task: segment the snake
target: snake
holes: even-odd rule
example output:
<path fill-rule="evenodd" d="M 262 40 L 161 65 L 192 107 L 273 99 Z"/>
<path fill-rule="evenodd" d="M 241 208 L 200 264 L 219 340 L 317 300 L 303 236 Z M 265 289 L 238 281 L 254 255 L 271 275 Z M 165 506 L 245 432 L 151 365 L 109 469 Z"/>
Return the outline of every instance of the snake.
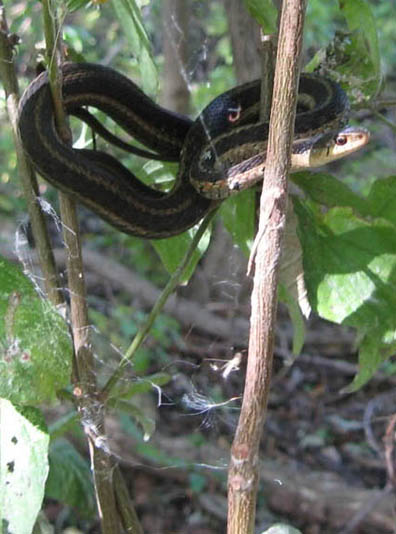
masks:
<path fill-rule="evenodd" d="M 261 182 L 265 165 L 269 124 L 260 120 L 260 80 L 229 89 L 211 101 L 195 120 L 169 110 L 158 105 L 128 78 L 110 67 L 88 63 L 65 63 L 62 67 L 62 83 L 63 105 L 68 116 L 74 116 L 85 122 L 108 142 L 147 158 L 180 163 L 173 187 L 167 192 L 145 184 L 112 155 L 101 150 L 75 148 L 58 134 L 48 75 L 45 71 L 33 80 L 21 96 L 18 112 L 18 125 L 21 142 L 29 158 L 41 176 L 56 188 L 69 194 L 122 232 L 147 239 L 162 239 L 182 233 L 192 227 L 229 196 Z M 302 73 L 300 77 L 298 99 L 291 158 L 291 171 L 320 166 L 354 152 L 368 142 L 369 134 L 365 129 L 347 126 L 349 106 L 346 94 L 336 82 L 318 75 Z M 134 139 L 135 145 L 120 139 L 106 129 L 90 111 L 93 107 L 107 115 Z"/>

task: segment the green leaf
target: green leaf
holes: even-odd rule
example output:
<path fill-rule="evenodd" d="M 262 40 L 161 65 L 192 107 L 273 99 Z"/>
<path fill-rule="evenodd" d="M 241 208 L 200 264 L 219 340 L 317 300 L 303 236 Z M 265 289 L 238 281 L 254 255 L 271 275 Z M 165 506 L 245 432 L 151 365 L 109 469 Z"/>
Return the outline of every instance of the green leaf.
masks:
<path fill-rule="evenodd" d="M 173 273 L 179 265 L 189 247 L 198 228 L 198 225 L 188 231 L 170 238 L 150 241 L 160 257 L 162 262 L 169 273 Z M 182 283 L 187 283 L 194 271 L 198 262 L 206 251 L 209 245 L 211 233 L 211 229 L 207 229 L 203 235 L 199 243 L 198 247 L 194 252 L 191 260 L 183 275 Z"/>
<path fill-rule="evenodd" d="M 142 89 L 147 93 L 152 95 L 156 93 L 158 88 L 158 79 L 157 72 L 152 55 L 150 42 L 142 22 L 141 12 L 139 7 L 134 0 L 112 0 L 116 15 L 128 41 L 131 51 L 135 58 L 140 69 Z"/>
<path fill-rule="evenodd" d="M 372 13 L 369 3 L 365 0 L 338 0 L 348 28 L 349 32 L 338 32 L 330 45 L 324 50 L 320 50 L 306 68 L 307 72 L 319 68 L 320 73 L 334 79 L 340 83 L 346 91 L 353 105 L 363 104 L 375 96 L 379 89 L 381 81 L 381 69 L 375 18 Z"/>
<path fill-rule="evenodd" d="M 356 327 L 360 341 L 359 361 L 362 365 L 352 387 L 356 389 L 368 380 L 379 364 L 396 349 L 396 233 L 394 227 L 383 219 L 365 220 L 356 216 L 350 208 L 334 208 L 324 213 L 312 204 L 295 199 L 294 203 L 300 226 L 299 234 L 304 254 L 304 273 L 311 304 L 320 316 L 334 322 Z"/>
<path fill-rule="evenodd" d="M 142 427 L 143 433 L 143 437 L 144 441 L 148 441 L 154 433 L 156 425 L 155 424 L 155 420 L 152 418 L 147 416 L 141 408 L 128 401 L 119 400 L 116 404 L 117 409 L 122 411 L 132 418 Z"/>
<path fill-rule="evenodd" d="M 51 444 L 49 455 L 49 461 L 50 469 L 45 491 L 46 496 L 57 500 L 79 510 L 83 517 L 92 517 L 95 510 L 95 505 L 94 492 L 90 467 L 85 460 L 77 451 L 72 444 L 62 438 Z"/>
<path fill-rule="evenodd" d="M 298 301 L 287 290 L 283 285 L 279 285 L 278 292 L 279 300 L 287 306 L 290 317 L 293 327 L 293 344 L 292 351 L 294 355 L 298 355 L 301 351 L 304 344 L 305 338 L 305 325 L 303 317 L 300 309 L 298 305 Z"/>
<path fill-rule="evenodd" d="M 238 245 L 247 258 L 250 254 L 250 250 L 254 239 L 255 225 L 255 209 L 256 189 L 249 189 L 236 195 L 232 196 L 225 202 L 221 205 L 220 212 L 222 218 L 226 229 L 231 235 L 234 243 Z"/>
<path fill-rule="evenodd" d="M 247 8 L 250 13 L 257 21 L 262 27 L 265 34 L 270 34 L 275 33 L 277 29 L 276 25 L 277 19 L 277 10 L 273 4 L 272 0 L 245 0 L 245 4 Z"/>
<path fill-rule="evenodd" d="M 135 381 L 128 384 L 123 384 L 117 392 L 112 393 L 112 397 L 115 397 L 115 403 L 119 398 L 128 399 L 132 397 L 137 394 L 140 394 L 150 392 L 163 386 L 169 383 L 172 379 L 171 375 L 162 372 L 151 375 L 148 375 Z"/>
<path fill-rule="evenodd" d="M 1 428 L 0 439 L 0 524 L 4 533 L 31 534 L 37 516 L 40 510 L 44 494 L 44 487 L 48 472 L 48 465 L 47 454 L 49 439 L 41 413 L 34 408 L 17 409 L 8 400 L 0 399 L 0 424 Z"/>
<path fill-rule="evenodd" d="M 88 5 L 91 1 L 92 0 L 67 0 L 66 3 L 67 10 L 71 12 L 75 11 L 79 9 Z"/>
<path fill-rule="evenodd" d="M 342 390 L 346 393 L 356 391 L 369 381 L 380 365 L 382 363 L 396 352 L 396 341 L 386 342 L 387 334 L 384 335 L 383 329 L 381 328 L 371 328 L 364 337 L 360 340 L 359 349 L 359 371 L 350 385 Z M 394 338 L 395 334 L 394 329 L 391 333 L 391 337 Z"/>
<path fill-rule="evenodd" d="M 64 320 L 48 301 L 39 297 L 29 279 L 14 265 L 0 258 L 0 395 L 17 404 L 33 405 L 54 399 L 57 390 L 68 384 L 71 371 L 72 345 L 67 325 Z"/>
<path fill-rule="evenodd" d="M 329 207 L 343 206 L 347 207 L 351 207 L 359 213 L 363 215 L 367 215 L 371 213 L 370 208 L 366 200 L 354 192 L 346 185 L 333 176 L 324 173 L 300 172 L 291 174 L 291 178 L 295 184 L 305 192 L 306 196 L 310 198 L 314 201 Z"/>
<path fill-rule="evenodd" d="M 342 12 L 347 22 L 350 31 L 357 32 L 362 36 L 364 43 L 364 48 L 368 57 L 376 77 L 378 80 L 380 73 L 380 56 L 379 52 L 376 21 L 371 9 L 370 3 L 366 0 L 339 0 L 339 4 Z"/>
<path fill-rule="evenodd" d="M 385 219 L 396 226 L 396 175 L 384 179 L 376 180 L 372 185 L 367 197 L 367 203 L 369 207 L 371 216 L 380 217 Z"/>

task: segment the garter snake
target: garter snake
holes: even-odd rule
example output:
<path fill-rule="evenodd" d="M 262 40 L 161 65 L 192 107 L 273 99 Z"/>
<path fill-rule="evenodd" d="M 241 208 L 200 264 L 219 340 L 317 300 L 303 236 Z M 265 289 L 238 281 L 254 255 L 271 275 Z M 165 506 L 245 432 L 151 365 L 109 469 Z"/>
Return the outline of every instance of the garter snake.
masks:
<path fill-rule="evenodd" d="M 194 121 L 165 109 L 156 104 L 131 81 L 119 73 L 107 67 L 89 63 L 73 64 L 63 65 L 63 98 L 67 114 L 79 116 L 106 138 L 106 133 L 86 110 L 86 106 L 95 107 L 108 115 L 136 140 L 148 148 L 149 152 L 142 150 L 143 155 L 159 159 L 180 162 L 176 183 L 169 192 L 161 192 L 145 185 L 111 155 L 100 151 L 73 148 L 62 141 L 57 133 L 47 73 L 42 73 L 31 83 L 22 96 L 19 108 L 19 132 L 25 150 L 41 175 L 56 187 L 69 193 L 123 232 L 150 239 L 162 238 L 181 233 L 195 224 L 226 196 L 259 181 L 265 164 L 268 123 L 259 122 L 260 81 L 252 82 L 230 90 L 214 99 Z M 319 76 L 303 74 L 300 79 L 298 107 L 295 126 L 295 139 L 292 152 L 292 170 L 320 165 L 343 156 L 363 146 L 368 140 L 368 133 L 362 129 L 351 128 L 343 130 L 348 104 L 345 94 L 337 84 Z M 108 133 L 106 139 L 117 144 L 117 140 Z"/>

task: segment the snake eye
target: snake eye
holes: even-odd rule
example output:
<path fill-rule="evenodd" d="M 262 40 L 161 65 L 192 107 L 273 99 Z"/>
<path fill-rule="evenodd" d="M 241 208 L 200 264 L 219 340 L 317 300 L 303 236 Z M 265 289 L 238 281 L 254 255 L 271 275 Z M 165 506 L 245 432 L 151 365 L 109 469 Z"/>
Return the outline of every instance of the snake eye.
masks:
<path fill-rule="evenodd" d="M 346 144 L 347 142 L 347 137 L 343 135 L 339 135 L 335 138 L 335 142 L 338 146 L 342 146 Z"/>
<path fill-rule="evenodd" d="M 227 116 L 228 122 L 233 123 L 239 120 L 239 119 L 241 115 L 241 106 L 239 105 L 238 107 L 234 108 L 229 108 L 228 110 L 228 114 Z"/>

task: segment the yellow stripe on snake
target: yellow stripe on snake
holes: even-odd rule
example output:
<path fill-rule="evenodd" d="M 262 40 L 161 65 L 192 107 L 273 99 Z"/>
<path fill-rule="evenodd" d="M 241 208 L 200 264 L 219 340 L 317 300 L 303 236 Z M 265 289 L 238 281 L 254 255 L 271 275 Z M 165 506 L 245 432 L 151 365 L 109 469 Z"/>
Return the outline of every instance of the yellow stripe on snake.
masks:
<path fill-rule="evenodd" d="M 252 82 L 232 89 L 215 98 L 202 112 L 195 121 L 160 107 L 127 78 L 110 68 L 94 64 L 82 63 L 63 65 L 63 97 L 66 114 L 78 116 L 111 142 L 150 158 L 180 162 L 175 184 L 169 192 L 161 192 L 145 185 L 111 155 L 97 150 L 76 149 L 63 142 L 57 132 L 48 77 L 44 72 L 31 83 L 22 96 L 19 109 L 19 130 L 23 146 L 39 173 L 55 187 L 72 195 L 117 228 L 126 233 L 150 239 L 163 238 L 181 233 L 191 227 L 229 195 L 247 188 L 261 180 L 265 164 L 268 133 L 268 123 L 259 121 L 260 81 Z M 336 82 L 311 74 L 302 74 L 299 86 L 299 102 L 295 124 L 295 136 L 292 151 L 292 171 L 320 166 L 357 150 L 368 142 L 369 134 L 362 128 L 345 128 L 349 106 L 345 93 Z M 109 116 L 148 150 L 128 146 L 106 131 L 86 110 L 86 106 L 95 107 Z"/>

